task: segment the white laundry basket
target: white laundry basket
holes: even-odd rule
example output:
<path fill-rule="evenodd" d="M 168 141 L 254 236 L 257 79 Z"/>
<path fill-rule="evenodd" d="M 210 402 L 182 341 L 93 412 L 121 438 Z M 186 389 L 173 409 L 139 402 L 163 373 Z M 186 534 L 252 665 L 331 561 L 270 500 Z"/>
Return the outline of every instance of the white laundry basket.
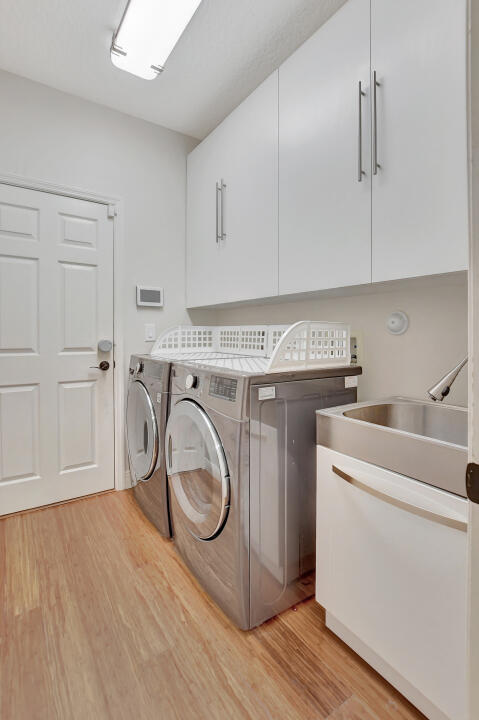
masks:
<path fill-rule="evenodd" d="M 301 321 L 292 325 L 216 326 L 178 326 L 165 331 L 159 337 L 152 348 L 151 355 L 164 358 L 172 357 L 199 358 L 215 355 L 236 355 L 242 357 L 261 357 L 270 359 L 265 372 L 279 372 L 290 370 L 305 370 L 325 367 L 349 365 L 351 361 L 350 348 L 350 328 L 347 324 L 321 321 Z"/>

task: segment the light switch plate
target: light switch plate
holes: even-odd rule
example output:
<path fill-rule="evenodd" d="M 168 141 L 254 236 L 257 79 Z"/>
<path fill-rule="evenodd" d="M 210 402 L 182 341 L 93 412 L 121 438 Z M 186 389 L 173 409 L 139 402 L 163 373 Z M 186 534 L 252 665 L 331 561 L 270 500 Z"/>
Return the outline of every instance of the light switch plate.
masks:
<path fill-rule="evenodd" d="M 156 338 L 156 328 L 154 323 L 145 323 L 144 328 L 144 337 L 145 341 L 154 341 Z"/>

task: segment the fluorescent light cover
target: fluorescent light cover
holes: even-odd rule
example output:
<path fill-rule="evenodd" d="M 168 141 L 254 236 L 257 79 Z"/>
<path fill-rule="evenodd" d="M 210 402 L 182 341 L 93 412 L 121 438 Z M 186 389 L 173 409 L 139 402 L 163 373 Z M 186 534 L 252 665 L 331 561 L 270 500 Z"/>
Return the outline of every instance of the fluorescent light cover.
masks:
<path fill-rule="evenodd" d="M 111 49 L 111 58 L 114 66 L 145 79 L 153 79 L 162 71 L 167 59 L 202 0 L 129 0 L 119 28 L 113 38 Z"/>

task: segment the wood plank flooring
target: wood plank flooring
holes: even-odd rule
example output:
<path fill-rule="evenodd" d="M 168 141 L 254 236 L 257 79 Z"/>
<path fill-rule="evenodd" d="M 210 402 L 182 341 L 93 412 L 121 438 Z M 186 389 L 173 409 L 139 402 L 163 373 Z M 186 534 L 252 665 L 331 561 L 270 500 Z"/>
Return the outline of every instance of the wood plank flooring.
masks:
<path fill-rule="evenodd" d="M 0 520 L 0 717 L 4 720 L 217 720 L 410 720 L 424 717 L 326 628 L 322 609 L 312 599 L 248 633 L 237 630 L 200 589 L 175 552 L 172 543 L 163 539 L 143 516 L 129 491 L 88 498 Z"/>

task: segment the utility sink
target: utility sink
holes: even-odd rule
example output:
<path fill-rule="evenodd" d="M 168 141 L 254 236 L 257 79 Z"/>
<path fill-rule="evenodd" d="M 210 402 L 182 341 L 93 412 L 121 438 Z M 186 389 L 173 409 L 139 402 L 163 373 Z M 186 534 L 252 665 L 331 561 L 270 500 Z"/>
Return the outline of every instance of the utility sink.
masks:
<path fill-rule="evenodd" d="M 391 398 L 386 400 L 359 403 L 317 411 L 317 443 L 337 451 L 457 494 L 466 497 L 465 476 L 467 461 L 467 436 L 468 414 L 465 408 L 403 398 Z"/>

